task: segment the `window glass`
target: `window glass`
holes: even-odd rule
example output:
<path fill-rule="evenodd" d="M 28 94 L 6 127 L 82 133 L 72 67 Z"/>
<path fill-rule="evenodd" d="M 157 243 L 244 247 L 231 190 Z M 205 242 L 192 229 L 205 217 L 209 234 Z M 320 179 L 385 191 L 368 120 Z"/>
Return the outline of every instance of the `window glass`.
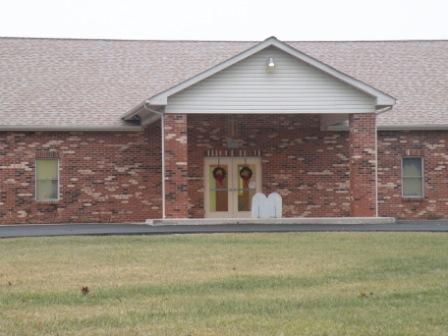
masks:
<path fill-rule="evenodd" d="M 52 200 L 58 200 L 58 160 L 50 159 L 40 159 L 36 161 L 36 199 L 41 201 Z"/>
<path fill-rule="evenodd" d="M 225 165 L 210 165 L 209 168 L 209 210 L 213 212 L 226 211 L 229 209 L 228 198 L 229 189 L 228 188 L 228 166 L 224 164 Z"/>
<path fill-rule="evenodd" d="M 252 164 L 238 164 L 238 211 L 251 211 L 251 201 L 256 192 L 256 176 L 257 172 L 256 170 L 256 166 Z"/>
<path fill-rule="evenodd" d="M 403 196 L 408 197 L 423 197 L 423 167 L 421 158 L 403 158 L 402 171 L 402 188 Z"/>

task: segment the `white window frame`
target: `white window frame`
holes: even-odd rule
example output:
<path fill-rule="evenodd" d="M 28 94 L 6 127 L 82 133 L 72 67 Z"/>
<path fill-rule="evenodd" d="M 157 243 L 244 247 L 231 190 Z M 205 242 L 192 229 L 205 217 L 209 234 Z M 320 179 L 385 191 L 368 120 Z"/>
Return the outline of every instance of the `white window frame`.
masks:
<path fill-rule="evenodd" d="M 401 192 L 402 198 L 409 199 L 423 199 L 425 196 L 425 169 L 424 158 L 420 156 L 403 156 L 401 159 Z M 404 174 L 404 163 L 405 159 L 420 159 L 421 173 L 421 180 L 422 194 L 418 196 L 409 195 L 405 195 L 404 192 L 404 182 L 405 178 L 414 178 L 412 177 L 405 177 Z"/>
<path fill-rule="evenodd" d="M 56 202 L 60 201 L 60 160 L 55 158 L 38 158 L 36 159 L 35 160 L 35 164 L 34 168 L 35 172 L 34 174 L 35 184 L 35 188 L 34 192 L 35 196 L 35 201 L 43 203 L 47 203 Z M 52 160 L 57 162 L 57 197 L 53 199 L 38 199 L 37 188 L 38 179 L 37 172 L 38 174 L 37 165 L 37 161 L 39 161 L 40 160 Z"/>

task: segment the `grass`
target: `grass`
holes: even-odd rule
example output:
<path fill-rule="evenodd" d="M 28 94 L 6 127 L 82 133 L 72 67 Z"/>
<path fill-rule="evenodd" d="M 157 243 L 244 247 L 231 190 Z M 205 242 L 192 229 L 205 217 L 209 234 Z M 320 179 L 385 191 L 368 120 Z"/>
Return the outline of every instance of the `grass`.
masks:
<path fill-rule="evenodd" d="M 448 335 L 448 234 L 412 233 L 300 233 L 296 234 L 242 234 L 166 236 L 90 237 L 34 238 L 0 240 L 0 335 L 220 335 L 415 335 Z M 83 296 L 81 288 L 88 286 L 89 293 Z"/>

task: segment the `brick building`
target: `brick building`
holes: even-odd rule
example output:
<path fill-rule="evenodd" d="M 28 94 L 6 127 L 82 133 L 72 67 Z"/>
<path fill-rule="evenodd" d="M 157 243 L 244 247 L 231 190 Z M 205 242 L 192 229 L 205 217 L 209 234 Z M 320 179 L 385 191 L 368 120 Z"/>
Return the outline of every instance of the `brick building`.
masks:
<path fill-rule="evenodd" d="M 237 218 L 250 216 L 252 196 L 257 192 L 277 192 L 283 197 L 283 217 L 356 217 L 447 218 L 448 207 L 448 41 L 306 42 L 282 42 L 274 38 L 259 42 L 133 41 L 0 38 L 0 223 L 131 222 L 155 218 Z"/>

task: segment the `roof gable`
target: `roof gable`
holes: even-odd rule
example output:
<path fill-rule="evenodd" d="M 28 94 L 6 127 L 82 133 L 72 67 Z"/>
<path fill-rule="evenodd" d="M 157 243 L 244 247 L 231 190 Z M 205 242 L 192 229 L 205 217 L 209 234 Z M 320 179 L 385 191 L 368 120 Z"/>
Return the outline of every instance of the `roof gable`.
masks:
<path fill-rule="evenodd" d="M 375 106 L 380 107 L 391 106 L 395 104 L 395 98 L 365 83 L 342 72 L 296 49 L 274 37 L 271 37 L 230 58 L 225 61 L 210 68 L 155 95 L 152 96 L 131 110 L 123 116 L 123 119 L 128 120 L 138 113 L 143 108 L 144 104 L 155 106 L 163 106 L 168 104 L 168 97 L 172 96 L 244 60 L 269 47 L 274 47 L 319 70 L 345 83 L 354 88 L 375 98 Z"/>
<path fill-rule="evenodd" d="M 169 97 L 164 113 L 200 113 L 239 114 L 256 113 L 260 114 L 305 113 L 317 113 L 321 114 L 336 113 L 367 113 L 376 111 L 375 98 L 292 56 L 275 47 L 271 46 L 262 50 L 231 66 Z M 272 69 L 267 66 L 268 62 L 272 62 Z"/>

